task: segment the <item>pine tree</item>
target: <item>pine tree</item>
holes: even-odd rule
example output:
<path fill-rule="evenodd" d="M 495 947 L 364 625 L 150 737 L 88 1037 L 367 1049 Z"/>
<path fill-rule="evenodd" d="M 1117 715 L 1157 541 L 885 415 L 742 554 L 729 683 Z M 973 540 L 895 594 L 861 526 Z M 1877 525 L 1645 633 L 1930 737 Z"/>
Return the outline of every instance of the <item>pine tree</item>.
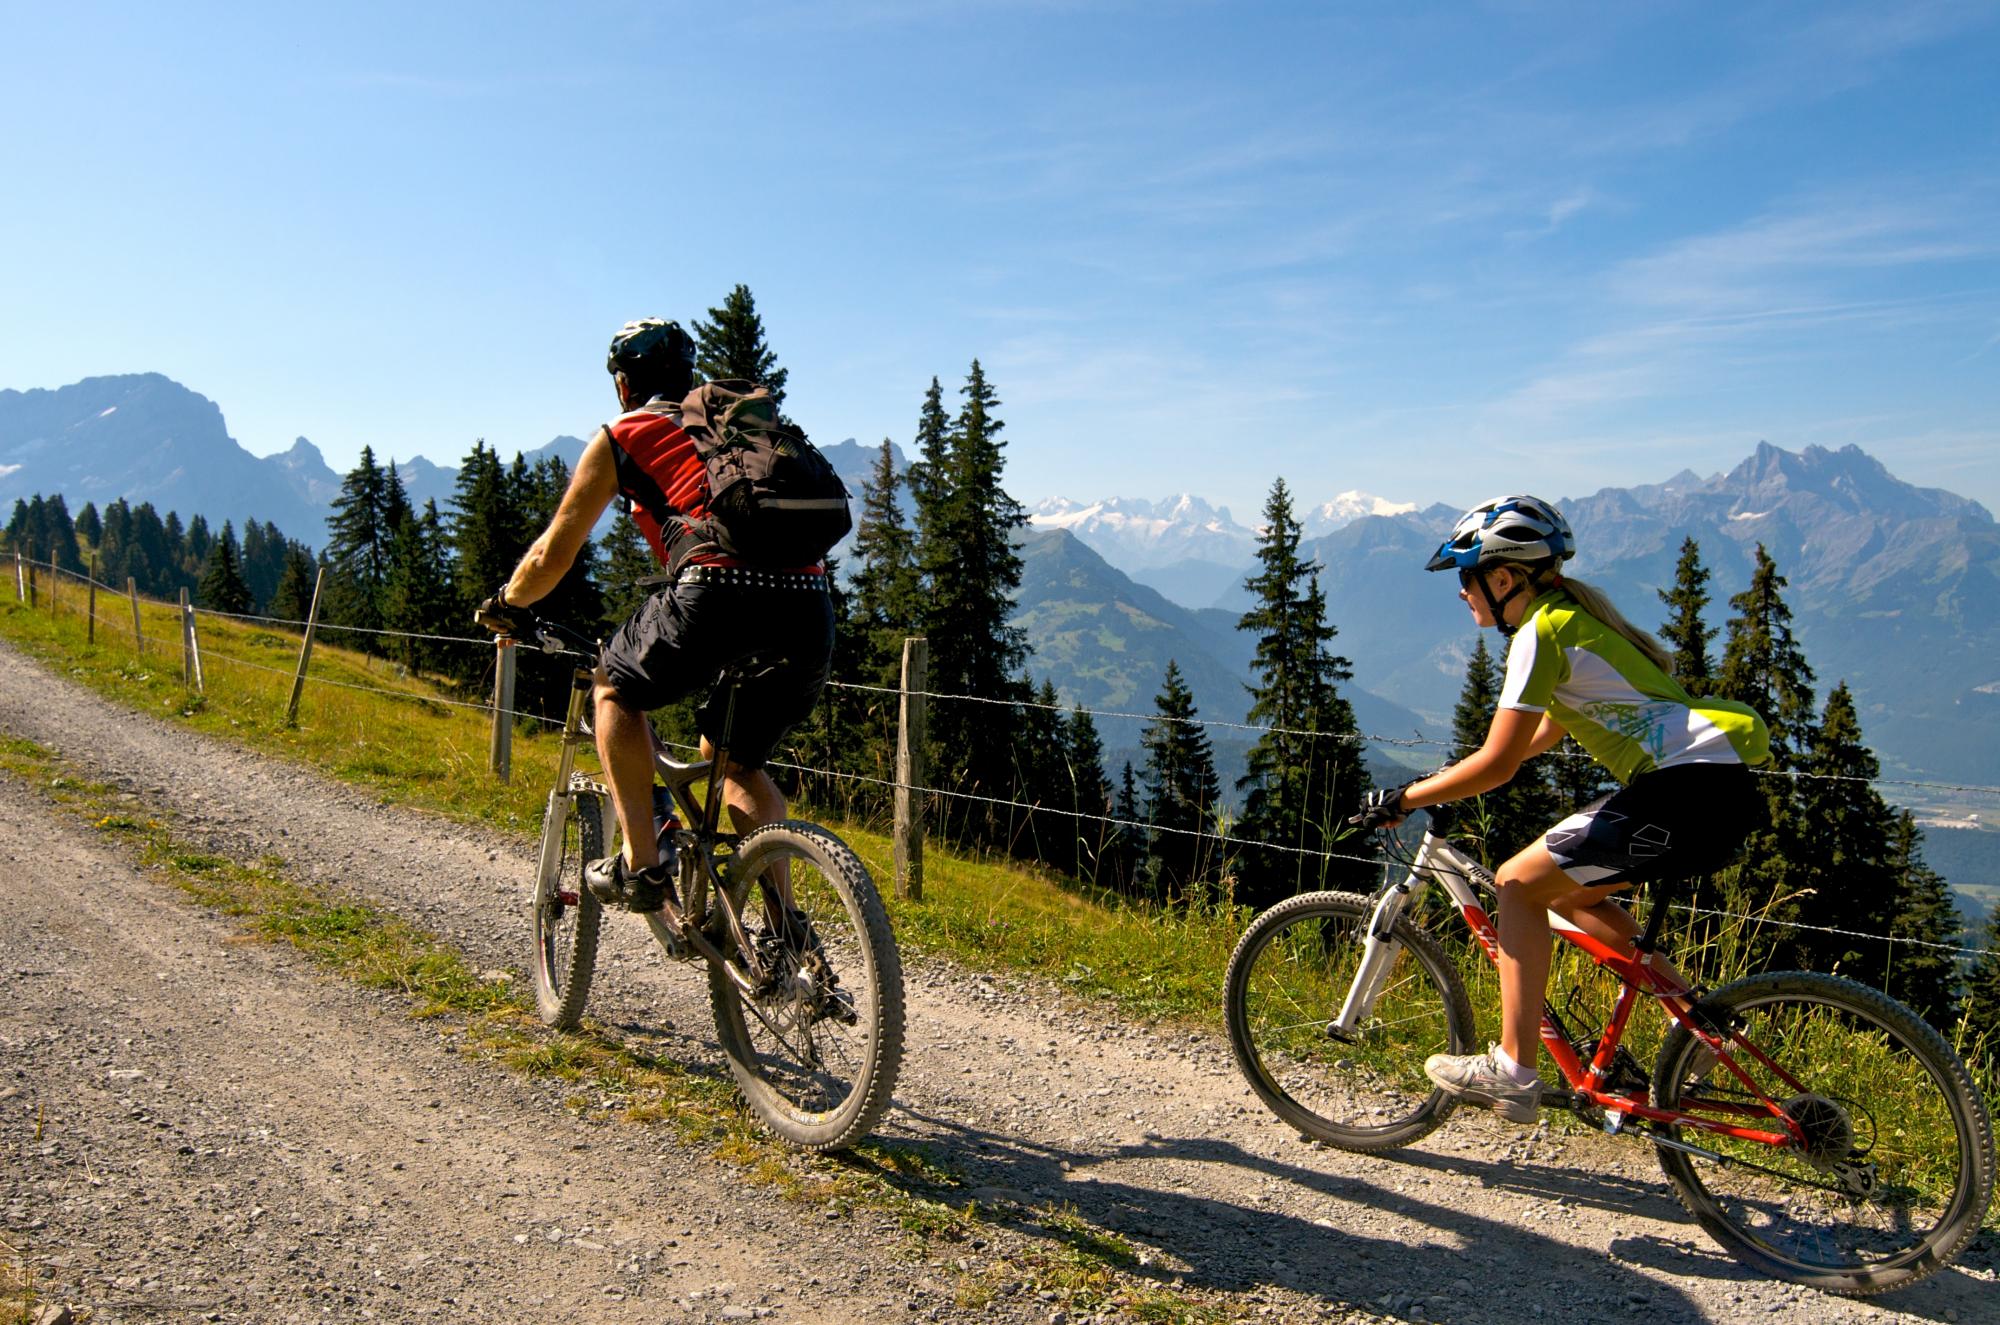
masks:
<path fill-rule="evenodd" d="M 29 533 L 34 515 L 29 502 L 23 498 L 17 498 L 5 531 L 5 549 L 10 552 L 20 552 L 25 558 L 28 554 Z"/>
<path fill-rule="evenodd" d="M 455 598 L 451 591 L 446 541 L 442 521 L 434 501 L 427 501 L 422 515 L 407 515 L 397 524 L 383 594 L 383 613 L 387 629 L 403 633 L 389 638 L 392 654 L 408 669 L 436 667 L 444 657 L 439 642 L 411 637 L 453 633 Z"/>
<path fill-rule="evenodd" d="M 1143 818 L 1148 826 L 1144 860 L 1140 867 L 1139 891 L 1161 901 L 1186 894 L 1192 885 L 1210 876 L 1221 863 L 1219 848 L 1212 835 L 1212 813 L 1221 796 L 1210 741 L 1197 719 L 1196 706 L 1175 661 L 1170 660 L 1156 704 L 1156 718 L 1145 727 L 1141 742 L 1147 760 L 1140 776 L 1145 795 Z"/>
<path fill-rule="evenodd" d="M 83 552 L 87 553 L 96 551 L 102 539 L 102 521 L 94 502 L 87 502 L 77 515 L 74 524 L 74 532 Z"/>
<path fill-rule="evenodd" d="M 1673 674 L 1690 695 L 1698 696 L 1710 693 L 1713 683 L 1708 645 L 1715 632 L 1702 618 L 1709 599 L 1707 586 L 1712 576 L 1700 560 L 1698 543 L 1691 535 L 1684 537 L 1672 589 L 1656 591 L 1662 603 L 1669 609 L 1670 617 L 1660 631 L 1660 638 L 1673 654 Z"/>
<path fill-rule="evenodd" d="M 920 545 L 928 545 L 933 539 L 932 523 L 941 516 L 951 473 L 951 420 L 943 404 L 942 387 L 934 375 L 925 394 L 914 440 L 915 459 L 908 476 L 917 522 L 916 536 Z"/>
<path fill-rule="evenodd" d="M 1715 676 L 1714 695 L 1747 703 L 1763 718 L 1770 732 L 1772 759 L 1767 775 L 1800 771 L 1811 743 L 1814 705 L 1813 673 L 1791 632 L 1791 613 L 1781 594 L 1787 583 L 1762 544 L 1758 544 L 1750 587 L 1732 597 L 1723 660 Z M 1754 915 L 1782 922 L 1798 919 L 1801 890 L 1811 886 L 1810 872 L 1801 861 L 1801 843 L 1806 835 L 1796 802 L 1794 778 L 1768 775 L 1758 778 L 1762 810 L 1736 862 L 1697 890 L 1697 899 L 1737 915 Z M 1792 950 L 1781 929 L 1759 928 L 1749 958 L 1755 965 Z"/>
<path fill-rule="evenodd" d="M 1112 790 L 1104 772 L 1102 742 L 1091 713 L 1079 704 L 1073 706 L 1063 729 L 1064 790 L 1069 796 L 1069 808 L 1074 815 L 1074 857 L 1062 865 L 1075 877 L 1093 882 L 1108 882 L 1107 857 L 1114 833 L 1102 820 L 1113 812 Z"/>
<path fill-rule="evenodd" d="M 237 542 L 231 524 L 225 521 L 221 535 L 212 541 L 197 590 L 197 599 L 202 606 L 217 612 L 239 614 L 249 612 L 253 604 L 251 592 L 241 573 Z"/>
<path fill-rule="evenodd" d="M 604 567 L 600 582 L 604 604 L 602 621 L 614 630 L 632 616 L 658 586 L 640 582 L 660 573 L 661 568 L 628 510 L 620 508 L 604 543 Z"/>
<path fill-rule="evenodd" d="M 208 559 L 214 538 L 205 515 L 198 513 L 189 518 L 178 556 L 178 566 L 181 580 L 191 588 L 196 585 Z"/>
<path fill-rule="evenodd" d="M 266 526 L 253 519 L 246 521 L 239 547 L 242 575 L 255 604 L 267 604 L 275 587 L 277 574 L 282 568 L 282 543 L 274 551 Z"/>
<path fill-rule="evenodd" d="M 135 577 L 142 592 L 155 597 L 172 597 L 181 585 L 176 571 L 179 543 L 182 531 L 177 515 L 170 511 L 164 522 L 150 502 L 142 502 L 133 512 L 133 549 L 126 573 Z"/>
<path fill-rule="evenodd" d="M 304 547 L 296 542 L 287 545 L 282 571 L 268 604 L 268 614 L 281 620 L 304 621 L 309 615 L 318 569 L 317 565 Z"/>
<path fill-rule="evenodd" d="M 918 631 L 924 613 L 914 538 L 902 512 L 893 449 L 885 437 L 880 458 L 870 479 L 864 484 L 861 516 L 855 537 L 852 556 L 856 564 L 850 583 L 855 605 L 852 627 L 861 633 L 860 670 L 855 679 L 867 684 L 895 686 L 900 684 L 903 639 Z"/>
<path fill-rule="evenodd" d="M 1888 933 L 1902 941 L 1892 946 L 1886 990 L 1941 1029 L 1946 1029 L 1958 1000 L 1959 969 L 1955 953 L 1933 945 L 1956 945 L 1964 942 L 1963 925 L 1946 881 L 1923 860 L 1921 831 L 1913 814 L 1905 809 L 1896 814 L 1890 825 L 1889 870 L 1896 883 L 1896 902 L 1892 907 Z"/>
<path fill-rule="evenodd" d="M 1888 934 L 1897 890 L 1888 865 L 1890 811 L 1871 783 L 1879 774 L 1878 760 L 1865 745 L 1851 694 L 1843 681 L 1829 693 L 1822 718 L 1813 731 L 1796 797 L 1800 824 L 1811 826 L 1791 847 L 1801 889 L 1800 922 L 1820 928 L 1798 932 L 1790 943 L 1799 963 L 1815 969 L 1838 972 L 1877 987 L 1884 985 L 1889 965 L 1889 946 L 1878 939 L 1853 936 Z"/>
<path fill-rule="evenodd" d="M 368 632 L 382 629 L 384 622 L 383 598 L 395 532 L 391 524 L 389 475 L 376 464 L 371 447 L 365 445 L 355 468 L 346 475 L 328 521 L 327 560 L 332 564 L 324 609 L 328 620 Z M 356 642 L 361 647 L 380 653 L 384 643 L 380 636 L 363 634 Z"/>
<path fill-rule="evenodd" d="M 62 494 L 58 493 L 41 500 L 41 517 L 37 540 L 42 558 L 50 561 L 61 570 L 82 574 L 86 568 L 79 551 L 77 530 Z"/>
<path fill-rule="evenodd" d="M 1962 1011 L 1971 1040 L 1983 1047 L 1983 1055 L 1989 1071 L 2000 1068 L 2000 908 L 1995 908 L 1984 930 L 1982 950 L 1973 963 L 1966 978 Z"/>
<path fill-rule="evenodd" d="M 1021 686 L 1026 696 L 1012 724 L 1014 736 L 1010 744 L 1013 758 L 1012 779 L 1015 801 L 1034 807 L 1026 813 L 1011 811 L 1007 845 L 1012 855 L 1064 868 L 1074 862 L 1076 821 L 1067 814 L 1072 801 L 1064 755 L 1064 717 L 1053 684 L 1045 679 L 1038 688 L 1026 677 Z"/>
<path fill-rule="evenodd" d="M 1024 510 L 1002 487 L 1003 447 L 997 397 L 975 359 L 962 392 L 965 399 L 951 435 L 945 476 L 932 475 L 924 488 L 929 507 L 920 511 L 919 559 L 925 586 L 923 627 L 930 646 L 930 688 L 935 692 L 970 695 L 992 700 L 1019 700 L 1023 692 L 1014 675 L 1026 653 L 1023 632 L 1008 623 L 1022 568 L 1013 544 L 1014 532 L 1027 522 Z M 932 767 L 952 770 L 952 789 L 1003 799 L 1016 799 L 1010 733 L 984 705 L 955 700 L 931 708 Z M 989 808 L 967 811 L 966 827 L 976 840 L 996 846 L 1007 832 L 1005 816 Z"/>
<path fill-rule="evenodd" d="M 1351 872 L 1323 855 L 1349 834 L 1342 822 L 1357 809 L 1367 784 L 1351 707 L 1338 693 L 1337 683 L 1352 678 L 1348 661 L 1330 652 L 1337 631 L 1326 619 L 1318 563 L 1299 558 L 1300 530 L 1285 483 L 1278 479 L 1267 500 L 1258 554 L 1261 569 L 1246 582 L 1257 602 L 1238 622 L 1238 630 L 1257 632 L 1249 721 L 1267 726 L 1248 755 L 1246 774 L 1236 784 L 1246 794 L 1240 836 L 1281 849 L 1246 851 L 1244 900 L 1259 903 L 1309 888 L 1330 886 L 1336 876 L 1344 883 Z"/>
<path fill-rule="evenodd" d="M 479 438 L 457 473 L 451 507 L 450 531 L 454 557 L 454 589 L 465 617 L 510 576 L 527 541 L 523 528 L 525 522 L 506 472 L 494 452 Z"/>
<path fill-rule="evenodd" d="M 1730 599 L 1730 607 L 1738 614 L 1730 619 L 1724 657 L 1717 676 L 1715 694 L 1749 704 L 1762 716 L 1770 730 L 1773 760 L 1779 769 L 1793 769 L 1810 744 L 1814 704 L 1813 673 L 1795 639 L 1791 627 L 1792 613 L 1781 594 L 1788 584 L 1761 543 L 1757 547 L 1751 587 Z"/>
<path fill-rule="evenodd" d="M 131 549 L 132 517 L 129 503 L 121 498 L 106 505 L 102 515 L 102 530 L 99 540 L 99 579 L 115 588 L 122 587 L 127 576 Z"/>
<path fill-rule="evenodd" d="M 1113 803 L 1112 816 L 1117 822 L 1107 856 L 1112 865 L 1111 886 L 1128 893 L 1137 889 L 1144 843 L 1137 781 L 1132 763 L 1128 760 L 1123 763 L 1116 796 Z"/>
<path fill-rule="evenodd" d="M 763 324 L 748 286 L 737 284 L 720 307 L 708 309 L 709 322 L 696 322 L 692 328 L 697 344 L 696 373 L 705 380 L 742 379 L 764 385 L 782 411 L 788 371 L 777 366 L 776 357 L 766 343 Z"/>

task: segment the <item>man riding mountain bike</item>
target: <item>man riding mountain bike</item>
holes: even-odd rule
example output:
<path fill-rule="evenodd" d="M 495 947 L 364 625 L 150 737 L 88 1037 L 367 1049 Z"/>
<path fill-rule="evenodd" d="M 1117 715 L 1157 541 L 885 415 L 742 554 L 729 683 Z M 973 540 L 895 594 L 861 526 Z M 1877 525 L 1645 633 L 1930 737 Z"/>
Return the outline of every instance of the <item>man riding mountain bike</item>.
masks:
<path fill-rule="evenodd" d="M 623 853 L 588 864 L 584 880 L 599 900 L 646 912 L 660 909 L 671 885 L 671 868 L 662 865 L 653 810 L 653 738 L 646 713 L 705 688 L 711 692 L 698 717 L 704 757 L 710 757 L 724 715 L 715 682 L 729 662 L 755 653 L 781 661 L 744 681 L 722 775 L 725 801 L 739 833 L 786 818 L 788 805 L 765 767 L 780 738 L 809 713 L 828 677 L 833 640 L 833 611 L 822 562 L 773 569 L 748 564 L 703 536 L 711 493 L 707 467 L 683 423 L 683 401 L 694 387 L 694 345 L 677 322 L 648 319 L 628 323 L 612 338 L 607 362 L 623 412 L 592 435 L 553 518 L 501 587 L 476 610 L 477 622 L 498 634 L 524 634 L 534 619 L 529 607 L 558 586 L 613 497 L 623 497 L 665 572 L 662 583 L 603 645 L 593 684 L 595 738 L 622 835 Z"/>

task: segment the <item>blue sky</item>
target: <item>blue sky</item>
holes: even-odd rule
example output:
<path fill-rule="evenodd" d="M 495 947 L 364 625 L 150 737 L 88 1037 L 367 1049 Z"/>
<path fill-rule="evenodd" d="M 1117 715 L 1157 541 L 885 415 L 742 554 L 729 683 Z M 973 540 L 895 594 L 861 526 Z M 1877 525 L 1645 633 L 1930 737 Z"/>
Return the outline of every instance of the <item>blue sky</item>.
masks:
<path fill-rule="evenodd" d="M 614 407 L 600 361 L 609 332 L 630 315 L 700 316 L 739 281 L 751 286 L 790 381 L 790 409 L 819 439 L 908 440 L 932 374 L 954 392 L 977 355 L 1002 396 L 1016 497 L 1204 494 L 1248 521 L 1278 475 L 1306 502 L 1349 489 L 1460 505 L 1514 487 L 1558 496 L 1730 467 L 1756 445 L 1863 445 L 1903 477 L 2000 505 L 2000 12 L 1995 4 L 1374 4 L 808 3 L 713 5 L 65 6 L 0 3 L 0 387 L 55 386 L 98 373 L 161 370 L 220 403 L 235 437 L 260 454 L 307 435 L 344 469 L 363 446 L 452 463 L 480 436 L 508 451 L 593 427 Z"/>

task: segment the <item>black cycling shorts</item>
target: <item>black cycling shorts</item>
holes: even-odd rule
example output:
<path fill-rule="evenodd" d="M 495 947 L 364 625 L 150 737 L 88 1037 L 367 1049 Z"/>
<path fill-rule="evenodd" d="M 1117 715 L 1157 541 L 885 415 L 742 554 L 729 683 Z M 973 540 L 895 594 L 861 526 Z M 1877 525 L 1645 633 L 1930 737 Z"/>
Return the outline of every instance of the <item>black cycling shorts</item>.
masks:
<path fill-rule="evenodd" d="M 780 656 L 783 666 L 745 682 L 738 696 L 732 731 L 726 735 L 729 761 L 748 769 L 762 768 L 787 732 L 809 714 L 829 676 L 834 630 L 833 604 L 822 580 L 817 587 L 750 587 L 726 584 L 675 583 L 650 596 L 604 645 L 600 661 L 623 703 L 648 712 L 707 688 L 709 694 L 698 715 L 699 732 L 713 743 L 722 744 L 727 691 L 716 683 L 726 664 L 750 654 Z"/>
<path fill-rule="evenodd" d="M 1592 886 L 1682 878 L 1717 870 L 1729 864 L 1762 811 L 1749 769 L 1739 764 L 1700 763 L 1671 766 L 1639 775 L 1630 784 L 1592 802 L 1549 830 L 1543 840 L 1555 863 L 1578 884 Z"/>

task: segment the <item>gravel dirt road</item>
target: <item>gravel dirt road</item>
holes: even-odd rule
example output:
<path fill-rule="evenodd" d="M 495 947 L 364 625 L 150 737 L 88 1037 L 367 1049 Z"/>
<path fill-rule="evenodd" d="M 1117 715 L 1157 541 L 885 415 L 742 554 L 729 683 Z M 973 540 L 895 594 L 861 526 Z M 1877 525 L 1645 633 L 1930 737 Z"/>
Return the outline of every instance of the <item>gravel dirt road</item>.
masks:
<path fill-rule="evenodd" d="M 467 1058 L 401 1000 L 331 980 L 288 949 L 242 941 L 236 926 L 183 901 L 21 783 L 0 780 L 0 1231 L 95 1320 L 940 1320 L 1063 1321 L 1063 1307 L 1022 1288 L 975 1308 L 958 1306 L 954 1289 L 986 1259 L 1045 1236 L 1020 1210 L 1057 1205 L 1132 1241 L 1154 1274 L 1216 1295 L 1230 1317 L 1295 1321 L 1390 1318 L 1494 1323 L 1642 1311 L 1650 1321 L 1991 1321 L 1997 1252 L 1990 1231 L 1944 1274 L 1890 1299 L 1850 1302 L 1749 1277 L 1686 1220 L 1645 1148 L 1591 1136 L 1552 1136 L 1465 1114 L 1409 1151 L 1366 1159 L 1302 1143 L 1250 1098 L 1218 1033 L 1138 1027 L 1034 982 L 981 975 L 935 959 L 909 959 L 909 1049 L 885 1137 L 928 1146 L 986 1208 L 991 1245 L 921 1251 L 890 1218 L 862 1208 L 837 1219 L 785 1199 L 657 1128 L 576 1119 L 556 1089 Z M 375 801 L 362 791 L 113 706 L 0 644 L 0 732 L 32 739 L 175 818 L 184 837 L 247 861 L 278 854 L 292 873 L 374 900 L 442 938 L 477 968 L 524 972 L 530 844 Z M 636 921 L 610 918 L 591 1013 L 651 1049 L 720 1072 L 704 995 L 693 971 L 662 962 Z"/>

